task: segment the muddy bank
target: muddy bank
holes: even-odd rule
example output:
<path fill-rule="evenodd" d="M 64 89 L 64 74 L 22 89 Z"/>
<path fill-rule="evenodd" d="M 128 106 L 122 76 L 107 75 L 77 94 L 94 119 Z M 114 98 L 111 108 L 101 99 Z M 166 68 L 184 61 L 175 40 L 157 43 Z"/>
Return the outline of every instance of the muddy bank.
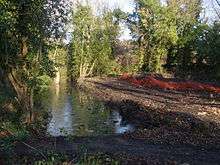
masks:
<path fill-rule="evenodd" d="M 82 86 L 83 89 L 88 91 L 92 93 L 96 98 L 102 101 L 109 103 L 117 104 L 124 103 L 129 105 L 130 103 L 134 110 L 138 107 L 146 109 L 146 111 L 151 110 L 163 113 L 170 112 L 181 113 L 185 113 L 193 116 L 201 120 L 208 121 L 218 124 L 220 124 L 220 95 L 215 93 L 186 91 L 165 90 L 153 88 L 149 88 L 145 89 L 140 87 L 136 87 L 124 81 L 114 78 L 95 78 L 91 79 L 87 79 Z"/>
<path fill-rule="evenodd" d="M 16 147 L 14 151 L 17 157 L 23 157 L 24 155 L 29 157 L 29 161 L 37 160 L 39 157 L 44 158 L 42 155 L 46 157 L 47 153 L 61 153 L 70 157 L 72 164 L 77 161 L 79 155 L 86 152 L 87 153 L 93 154 L 102 152 L 112 156 L 114 158 L 121 161 L 122 164 L 141 164 L 145 165 L 164 164 L 170 165 L 181 164 L 188 164 L 207 165 L 211 164 L 215 165 L 219 164 L 220 160 L 219 153 L 220 155 L 220 150 L 212 149 L 206 149 L 189 145 L 177 145 L 173 146 L 166 144 L 154 144 L 145 140 L 140 140 L 129 138 L 129 139 L 122 136 L 107 136 L 103 137 L 100 136 L 96 137 L 87 137 L 75 138 L 71 140 L 67 138 L 62 137 L 37 139 L 27 140 L 26 143 L 36 149 L 34 150 L 21 143 L 17 142 Z M 0 156 L 2 159 L 5 155 L 0 152 Z M 38 150 L 39 152 L 35 151 Z"/>
<path fill-rule="evenodd" d="M 175 145 L 188 144 L 196 146 L 212 148 L 220 148 L 220 95 L 211 93 L 203 92 L 175 91 L 156 89 L 148 88 L 150 89 L 137 88 L 123 81 L 113 78 L 95 78 L 91 79 L 87 79 L 83 85 L 82 88 L 92 93 L 97 98 L 105 102 L 109 106 L 118 110 L 128 120 L 138 125 L 140 129 L 131 134 L 127 134 L 127 136 L 137 139 L 144 139 L 158 144 L 159 143 Z"/>

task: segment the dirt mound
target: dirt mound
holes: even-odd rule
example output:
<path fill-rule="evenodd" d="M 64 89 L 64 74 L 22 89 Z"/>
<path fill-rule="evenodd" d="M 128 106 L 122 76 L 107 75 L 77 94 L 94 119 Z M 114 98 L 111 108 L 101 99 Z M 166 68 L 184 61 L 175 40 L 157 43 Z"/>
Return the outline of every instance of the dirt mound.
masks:
<path fill-rule="evenodd" d="M 140 86 L 148 88 L 156 87 L 157 88 L 173 90 L 178 90 L 182 91 L 186 90 L 201 91 L 205 91 L 209 92 L 220 93 L 220 87 L 215 86 L 210 84 L 206 84 L 197 82 L 189 81 L 180 82 L 168 81 L 161 79 L 157 79 L 157 78 L 153 76 L 139 77 L 134 77 L 128 74 L 124 74 L 119 78 L 126 81 L 136 86 Z"/>

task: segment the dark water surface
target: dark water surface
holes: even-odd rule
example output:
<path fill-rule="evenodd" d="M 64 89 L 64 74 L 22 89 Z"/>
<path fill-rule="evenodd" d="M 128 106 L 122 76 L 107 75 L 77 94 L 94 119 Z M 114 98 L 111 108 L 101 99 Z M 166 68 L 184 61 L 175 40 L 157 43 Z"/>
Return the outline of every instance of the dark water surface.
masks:
<path fill-rule="evenodd" d="M 98 101 L 92 97 L 92 96 L 67 85 L 67 83 L 64 83 L 60 85 L 53 85 L 51 88 L 51 92 L 50 97 L 48 102 L 52 117 L 47 130 L 50 135 L 55 136 L 75 135 L 76 136 L 92 136 L 99 135 L 116 134 L 120 134 L 134 130 L 134 126 L 125 121 L 121 115 L 116 111 L 112 110 L 108 107 L 105 106 L 103 102 Z"/>

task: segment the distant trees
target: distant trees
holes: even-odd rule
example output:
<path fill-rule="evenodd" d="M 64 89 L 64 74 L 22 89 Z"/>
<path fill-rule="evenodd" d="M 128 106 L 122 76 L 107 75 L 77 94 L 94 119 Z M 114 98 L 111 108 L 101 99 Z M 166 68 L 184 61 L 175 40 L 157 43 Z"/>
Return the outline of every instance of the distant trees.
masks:
<path fill-rule="evenodd" d="M 88 6 L 84 6 L 78 3 L 77 7 L 73 13 L 72 17 L 73 21 L 72 23 L 73 27 L 72 40 L 70 46 L 71 50 L 69 54 L 69 67 L 68 71 L 70 76 L 74 77 L 76 79 L 81 80 L 86 77 L 93 75 L 97 75 L 108 74 L 112 72 L 113 67 L 116 63 L 114 62 L 113 58 L 114 47 L 117 41 L 117 37 L 119 33 L 119 27 L 116 16 L 114 18 L 114 13 L 110 11 L 105 10 L 102 15 L 97 16 L 93 14 L 92 9 Z"/>

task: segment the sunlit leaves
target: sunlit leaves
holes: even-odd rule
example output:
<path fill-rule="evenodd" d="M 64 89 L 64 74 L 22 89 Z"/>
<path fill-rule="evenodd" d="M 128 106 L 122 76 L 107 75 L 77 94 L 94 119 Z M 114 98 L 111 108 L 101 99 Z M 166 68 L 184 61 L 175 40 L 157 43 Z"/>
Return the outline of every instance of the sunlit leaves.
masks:
<path fill-rule="evenodd" d="M 129 22 L 134 38 L 138 43 L 138 47 L 137 51 L 139 55 L 139 68 L 143 71 L 148 72 L 148 71 L 160 73 L 163 71 L 163 65 L 165 64 L 167 56 L 173 56 L 174 61 L 171 61 L 178 65 L 183 65 L 182 61 L 184 54 L 190 60 L 191 53 L 190 51 L 192 43 L 195 41 L 198 34 L 198 30 L 197 30 L 200 25 L 199 15 L 201 11 L 201 2 L 198 0 L 188 1 L 190 0 L 168 0 L 164 5 L 158 0 L 139 0 L 141 1 L 136 1 L 137 5 L 135 14 L 129 16 Z M 190 52 L 179 53 L 180 48 L 181 50 L 185 49 Z"/>
<path fill-rule="evenodd" d="M 113 69 L 114 65 L 112 65 L 113 61 L 113 56 L 114 50 L 119 32 L 119 24 L 118 20 L 122 13 L 118 10 L 113 12 L 107 10 L 102 12 L 104 13 L 98 16 L 94 15 L 91 8 L 88 6 L 83 6 L 79 5 L 73 14 L 73 30 L 72 37 L 73 37 L 71 45 L 72 47 L 71 53 L 69 56 L 70 60 L 69 61 L 69 72 L 76 78 L 94 75 L 109 74 L 111 69 Z"/>

